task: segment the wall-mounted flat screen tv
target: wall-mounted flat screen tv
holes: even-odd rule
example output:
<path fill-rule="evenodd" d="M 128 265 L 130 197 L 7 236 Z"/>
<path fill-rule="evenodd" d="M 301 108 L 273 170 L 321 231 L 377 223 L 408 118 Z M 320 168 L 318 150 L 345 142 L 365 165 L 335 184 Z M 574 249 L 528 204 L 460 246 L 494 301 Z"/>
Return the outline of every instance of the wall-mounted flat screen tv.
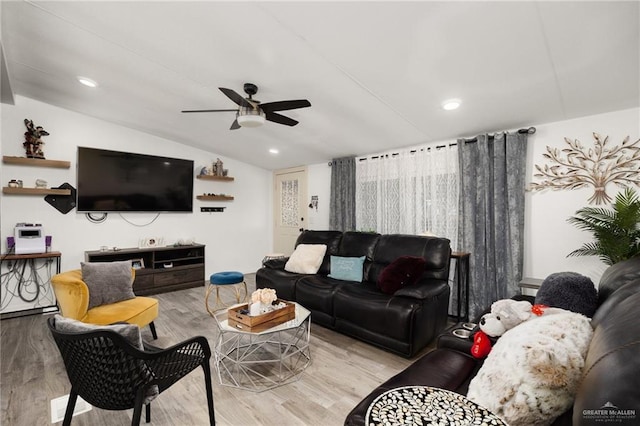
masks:
<path fill-rule="evenodd" d="M 77 211 L 82 212 L 192 212 L 193 201 L 194 162 L 189 160 L 131 153 L 83 147 L 79 147 L 77 162 Z"/>

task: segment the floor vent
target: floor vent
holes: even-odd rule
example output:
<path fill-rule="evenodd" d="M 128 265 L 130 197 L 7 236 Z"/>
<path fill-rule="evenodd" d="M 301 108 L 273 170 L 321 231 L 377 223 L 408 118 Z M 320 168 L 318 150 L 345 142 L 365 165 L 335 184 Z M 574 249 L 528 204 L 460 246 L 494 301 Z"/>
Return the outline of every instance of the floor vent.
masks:
<path fill-rule="evenodd" d="M 51 423 L 55 423 L 63 421 L 69 396 L 68 394 L 61 397 L 57 398 L 51 400 Z M 86 412 L 91 410 L 92 406 L 85 401 L 80 397 L 78 397 L 75 406 L 73 416 Z"/>

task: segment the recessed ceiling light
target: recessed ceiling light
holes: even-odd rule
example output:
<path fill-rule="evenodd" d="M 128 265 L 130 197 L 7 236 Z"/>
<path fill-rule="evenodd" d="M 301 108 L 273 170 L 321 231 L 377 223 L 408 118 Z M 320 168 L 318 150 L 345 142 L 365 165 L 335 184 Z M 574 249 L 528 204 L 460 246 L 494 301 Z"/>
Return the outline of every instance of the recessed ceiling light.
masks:
<path fill-rule="evenodd" d="M 461 101 L 458 99 L 451 99 L 444 101 L 442 104 L 442 108 L 445 110 L 454 110 L 458 108 L 461 104 Z"/>
<path fill-rule="evenodd" d="M 269 152 L 272 154 L 278 154 L 279 152 L 279 150 L 277 149 L 271 148 L 273 149 L 269 149 Z"/>
<path fill-rule="evenodd" d="M 95 81 L 91 79 L 86 77 L 78 76 L 77 78 L 78 82 L 88 87 L 95 88 L 98 86 L 98 83 Z"/>

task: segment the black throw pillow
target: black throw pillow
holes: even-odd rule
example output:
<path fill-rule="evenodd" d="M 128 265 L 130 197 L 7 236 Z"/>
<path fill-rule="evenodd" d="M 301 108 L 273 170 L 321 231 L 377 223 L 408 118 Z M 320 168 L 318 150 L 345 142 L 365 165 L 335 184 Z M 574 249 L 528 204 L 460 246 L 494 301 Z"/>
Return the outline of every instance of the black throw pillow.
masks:
<path fill-rule="evenodd" d="M 424 271 L 426 264 L 425 259 L 421 257 L 407 256 L 402 256 L 395 260 L 382 270 L 378 278 L 377 283 L 378 288 L 383 292 L 387 294 L 393 294 L 398 290 L 402 288 L 416 283 Z"/>

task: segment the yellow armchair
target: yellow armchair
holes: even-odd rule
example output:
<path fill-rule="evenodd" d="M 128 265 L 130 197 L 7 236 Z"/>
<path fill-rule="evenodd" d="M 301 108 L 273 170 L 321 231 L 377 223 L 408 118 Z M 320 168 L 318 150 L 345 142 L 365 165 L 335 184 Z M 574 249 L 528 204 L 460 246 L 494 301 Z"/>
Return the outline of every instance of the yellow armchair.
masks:
<path fill-rule="evenodd" d="M 127 322 L 142 327 L 149 325 L 154 339 L 158 339 L 153 321 L 158 315 L 158 301 L 152 298 L 139 296 L 132 299 L 125 300 L 88 309 L 89 301 L 89 288 L 83 280 L 81 270 L 77 269 L 61 273 L 52 277 L 51 282 L 62 316 L 88 323 L 100 325 L 106 325 L 118 322 Z M 132 269 L 132 276 L 136 271 Z"/>

